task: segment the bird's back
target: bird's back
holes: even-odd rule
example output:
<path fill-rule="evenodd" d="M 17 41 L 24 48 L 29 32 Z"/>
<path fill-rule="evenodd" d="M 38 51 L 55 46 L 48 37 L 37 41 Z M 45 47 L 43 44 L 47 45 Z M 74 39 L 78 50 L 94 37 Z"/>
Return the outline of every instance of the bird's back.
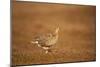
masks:
<path fill-rule="evenodd" d="M 37 36 L 34 38 L 36 42 L 37 40 L 39 45 L 40 44 L 42 46 L 50 46 L 54 44 L 55 44 L 58 39 L 58 36 L 53 36 L 50 32 L 49 34 L 41 35 Z"/>
<path fill-rule="evenodd" d="M 58 38 L 58 34 L 59 28 L 57 28 L 54 32 L 45 34 L 42 34 L 34 37 L 34 42 L 36 42 L 39 46 L 44 47 L 48 46 L 46 47 L 53 45 L 57 42 Z"/>

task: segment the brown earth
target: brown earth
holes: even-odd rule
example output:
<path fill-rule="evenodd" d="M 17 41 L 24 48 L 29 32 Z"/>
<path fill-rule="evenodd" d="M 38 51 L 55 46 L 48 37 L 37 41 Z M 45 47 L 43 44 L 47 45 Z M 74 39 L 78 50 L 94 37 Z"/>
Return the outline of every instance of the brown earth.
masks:
<path fill-rule="evenodd" d="M 53 63 L 68 62 L 87 61 L 94 61 L 96 58 L 96 19 L 96 6 L 88 6 L 76 5 L 52 4 L 47 3 L 23 2 L 13 2 L 12 7 L 12 46 L 12 63 L 13 65 L 17 65 L 36 64 L 40 64 Z M 33 37 L 39 33 L 43 34 L 54 30 L 57 26 L 58 24 L 60 28 L 59 34 L 59 38 L 58 42 L 54 45 L 52 47 L 52 52 L 45 54 L 45 51 L 41 48 L 36 45 L 31 44 L 30 42 L 33 38 Z"/>

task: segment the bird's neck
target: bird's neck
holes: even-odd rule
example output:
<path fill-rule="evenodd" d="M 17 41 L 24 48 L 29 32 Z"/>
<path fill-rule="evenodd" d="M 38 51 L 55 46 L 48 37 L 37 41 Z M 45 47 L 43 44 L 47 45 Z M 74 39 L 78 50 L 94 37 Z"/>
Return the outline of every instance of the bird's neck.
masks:
<path fill-rule="evenodd" d="M 58 33 L 55 33 L 51 36 L 55 37 L 58 37 Z"/>

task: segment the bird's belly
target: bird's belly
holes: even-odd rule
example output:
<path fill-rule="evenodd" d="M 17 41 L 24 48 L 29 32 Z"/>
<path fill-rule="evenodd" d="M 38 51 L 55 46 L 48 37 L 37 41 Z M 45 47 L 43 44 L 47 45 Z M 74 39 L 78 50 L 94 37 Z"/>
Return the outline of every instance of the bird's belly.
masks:
<path fill-rule="evenodd" d="M 51 39 L 53 40 L 48 40 L 46 43 L 46 45 L 52 45 L 56 43 L 58 39 Z"/>

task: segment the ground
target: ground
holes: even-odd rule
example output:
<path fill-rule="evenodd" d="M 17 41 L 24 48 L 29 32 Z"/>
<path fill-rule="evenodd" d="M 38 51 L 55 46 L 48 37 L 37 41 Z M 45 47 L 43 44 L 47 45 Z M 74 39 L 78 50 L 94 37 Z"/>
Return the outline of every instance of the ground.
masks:
<path fill-rule="evenodd" d="M 85 6 L 79 5 L 61 4 L 56 4 L 44 3 L 26 2 L 13 2 L 12 7 L 12 46 L 12 54 L 11 52 L 12 58 L 12 64 L 14 65 L 18 65 L 37 64 L 41 64 L 56 63 L 69 62 L 88 61 L 95 61 L 96 57 L 96 18 L 96 6 Z M 43 34 L 54 31 L 57 26 L 61 27 L 60 28 L 59 33 L 59 38 L 56 44 L 53 45 L 51 49 L 52 49 L 52 52 L 46 54 L 44 50 L 36 45 L 34 45 L 29 41 L 32 41 L 33 37 L 38 34 Z"/>

